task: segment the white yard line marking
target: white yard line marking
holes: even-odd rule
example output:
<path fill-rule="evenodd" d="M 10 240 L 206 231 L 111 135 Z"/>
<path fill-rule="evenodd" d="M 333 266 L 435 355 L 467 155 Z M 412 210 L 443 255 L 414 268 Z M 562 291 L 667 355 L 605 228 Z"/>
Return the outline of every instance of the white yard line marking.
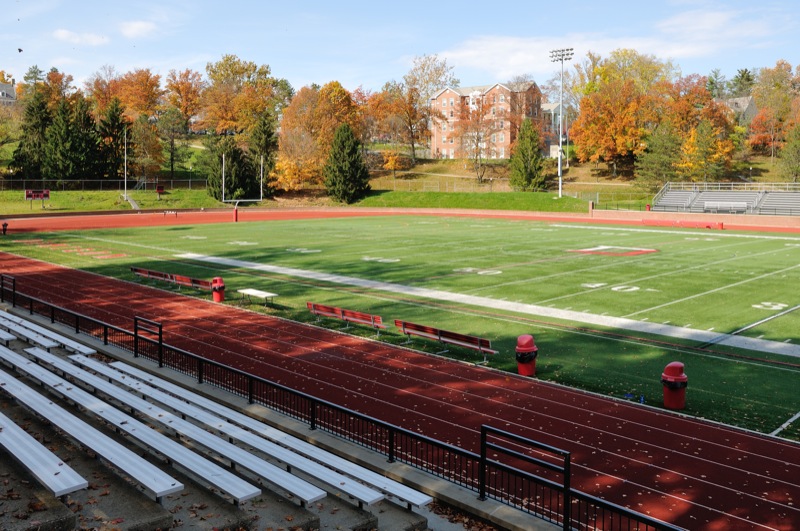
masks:
<path fill-rule="evenodd" d="M 635 331 L 643 333 L 707 342 L 719 338 L 719 334 L 706 331 L 634 320 L 545 307 L 538 305 L 518 303 L 445 291 L 363 279 L 328 273 L 304 270 L 190 253 L 175 255 L 180 258 L 295 277 L 353 286 L 431 299 L 440 300 L 531 315 L 543 316 L 575 322 Z M 776 341 L 760 340 L 738 336 L 729 336 L 716 343 L 752 350 L 775 353 L 800 358 L 800 345 L 788 344 Z"/>
<path fill-rule="evenodd" d="M 782 431 L 787 428 L 793 423 L 797 420 L 800 419 L 800 412 L 796 414 L 775 430 L 770 434 L 774 436 L 779 434 Z"/>
<path fill-rule="evenodd" d="M 800 263 L 793 266 L 747 279 L 710 290 L 679 299 L 676 299 L 666 303 L 628 314 L 622 317 L 628 318 L 637 315 L 655 310 L 701 297 L 755 281 L 774 276 L 782 273 L 800 268 Z"/>

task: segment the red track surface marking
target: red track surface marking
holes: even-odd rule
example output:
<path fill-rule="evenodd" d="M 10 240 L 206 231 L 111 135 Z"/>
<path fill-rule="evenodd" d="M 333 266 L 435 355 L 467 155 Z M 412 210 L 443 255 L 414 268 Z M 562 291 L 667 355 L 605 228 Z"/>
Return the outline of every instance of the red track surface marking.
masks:
<path fill-rule="evenodd" d="M 631 403 L 611 400 L 513 375 L 467 365 L 395 347 L 126 282 L 0 253 L 0 272 L 16 276 L 18 290 L 130 330 L 134 314 L 164 323 L 165 342 L 400 426 L 475 451 L 479 444 L 478 427 L 485 423 L 572 451 L 574 487 L 693 530 L 764 529 L 800 529 L 800 445 L 657 411 Z"/>

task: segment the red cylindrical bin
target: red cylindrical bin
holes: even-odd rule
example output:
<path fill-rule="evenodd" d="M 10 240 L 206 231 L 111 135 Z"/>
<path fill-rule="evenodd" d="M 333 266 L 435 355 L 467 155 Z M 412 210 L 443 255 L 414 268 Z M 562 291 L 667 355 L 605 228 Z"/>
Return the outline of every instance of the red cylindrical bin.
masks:
<path fill-rule="evenodd" d="M 234 222 L 238 222 L 238 207 L 235 206 L 233 212 L 233 220 Z"/>
<path fill-rule="evenodd" d="M 675 361 L 670 363 L 666 366 L 662 375 L 661 381 L 663 385 L 664 404 L 665 408 L 677 410 L 684 409 L 685 405 L 686 388 L 688 384 L 688 377 L 684 372 L 684 363 Z"/>
<path fill-rule="evenodd" d="M 515 349 L 518 366 L 518 374 L 525 376 L 534 376 L 536 371 L 536 358 L 538 354 L 538 348 L 535 344 L 534 336 L 528 334 L 518 336 L 517 345 Z"/>
<path fill-rule="evenodd" d="M 225 298 L 224 296 L 225 286 L 223 279 L 220 277 L 214 277 L 211 282 L 212 297 L 214 302 L 224 302 Z"/>

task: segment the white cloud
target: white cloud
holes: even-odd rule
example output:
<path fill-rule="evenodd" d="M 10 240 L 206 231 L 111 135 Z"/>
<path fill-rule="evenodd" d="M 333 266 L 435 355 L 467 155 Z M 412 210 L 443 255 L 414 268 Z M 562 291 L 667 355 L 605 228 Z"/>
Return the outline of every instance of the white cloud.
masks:
<path fill-rule="evenodd" d="M 130 39 L 142 37 L 146 37 L 156 32 L 157 27 L 155 23 L 148 21 L 128 21 L 120 24 L 120 30 L 125 37 Z"/>
<path fill-rule="evenodd" d="M 575 32 L 559 37 L 512 37 L 497 35 L 484 35 L 465 40 L 438 54 L 447 59 L 449 65 L 455 66 L 457 76 L 462 68 L 480 72 L 485 82 L 504 81 L 516 75 L 531 74 L 538 80 L 542 81 L 552 76 L 560 67 L 550 62 L 549 50 L 567 47 L 574 47 L 575 55 L 571 63 L 581 62 L 589 51 L 606 58 L 613 50 L 632 49 L 640 53 L 675 62 L 680 67 L 683 61 L 696 68 L 695 60 L 704 59 L 711 62 L 709 68 L 740 57 L 746 51 L 770 47 L 782 35 L 789 35 L 796 31 L 786 16 L 781 16 L 781 10 L 765 8 L 760 10 L 734 9 L 723 10 L 717 5 L 699 8 L 695 6 L 660 20 L 655 20 L 630 28 L 630 33 Z"/>
<path fill-rule="evenodd" d="M 77 33 L 64 29 L 59 29 L 52 32 L 55 39 L 73 44 L 96 46 L 106 44 L 111 41 L 107 36 L 88 33 Z"/>

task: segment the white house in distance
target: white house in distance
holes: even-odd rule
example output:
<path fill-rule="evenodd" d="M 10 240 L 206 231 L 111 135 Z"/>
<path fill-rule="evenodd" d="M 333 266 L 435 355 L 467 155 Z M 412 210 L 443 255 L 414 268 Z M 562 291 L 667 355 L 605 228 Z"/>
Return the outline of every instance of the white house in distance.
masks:
<path fill-rule="evenodd" d="M 717 99 L 716 101 L 725 105 L 733 113 L 735 122 L 740 125 L 745 125 L 749 124 L 758 112 L 753 96 L 743 96 L 745 97 L 740 97 L 724 99 Z"/>
<path fill-rule="evenodd" d="M 483 127 L 486 137 L 482 144 L 482 150 L 487 158 L 510 158 L 510 146 L 514 143 L 518 127 L 524 118 L 529 117 L 534 123 L 542 121 L 542 94 L 536 83 L 531 82 L 520 88 L 515 90 L 504 84 L 464 87 L 448 87 L 441 90 L 431 98 L 430 105 L 433 117 L 430 123 L 431 143 L 431 158 L 463 158 L 462 136 L 464 132 L 464 121 L 470 110 L 482 109 L 483 114 Z"/>
<path fill-rule="evenodd" d="M 16 102 L 16 88 L 14 80 L 10 83 L 0 83 L 0 104 L 4 105 L 8 105 L 12 104 Z"/>

